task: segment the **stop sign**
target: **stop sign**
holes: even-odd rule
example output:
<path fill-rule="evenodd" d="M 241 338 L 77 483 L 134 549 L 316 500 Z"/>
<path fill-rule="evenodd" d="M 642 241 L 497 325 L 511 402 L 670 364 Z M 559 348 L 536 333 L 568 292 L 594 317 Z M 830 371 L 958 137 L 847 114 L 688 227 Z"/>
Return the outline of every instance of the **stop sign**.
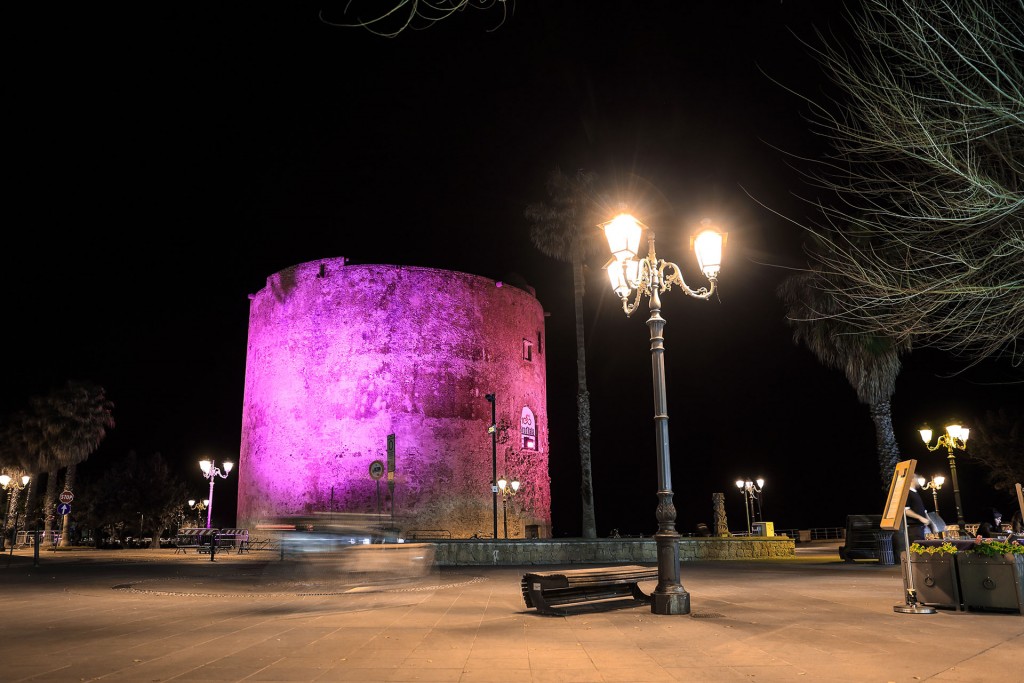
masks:
<path fill-rule="evenodd" d="M 70 504 L 74 499 L 74 494 L 70 491 L 64 489 L 59 496 L 59 502 L 66 504 Z"/>

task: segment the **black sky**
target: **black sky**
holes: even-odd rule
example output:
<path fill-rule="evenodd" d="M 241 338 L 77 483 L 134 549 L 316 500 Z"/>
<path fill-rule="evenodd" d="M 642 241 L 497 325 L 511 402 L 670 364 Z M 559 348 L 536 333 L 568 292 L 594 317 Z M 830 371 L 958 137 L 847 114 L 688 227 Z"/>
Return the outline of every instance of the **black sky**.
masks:
<path fill-rule="evenodd" d="M 827 87 L 802 39 L 814 42 L 813 29 L 844 35 L 840 2 L 519 2 L 502 24 L 500 11 L 463 11 L 434 26 L 390 39 L 322 23 L 319 14 L 343 22 L 342 9 L 303 4 L 253 9 L 242 4 L 20 10 L 9 18 L 17 55 L 8 94 L 14 155 L 4 267 L 10 286 L 3 412 L 24 407 L 29 397 L 73 377 L 100 382 L 116 405 L 117 427 L 86 466 L 98 467 L 130 449 L 161 453 L 186 474 L 198 498 L 205 488 L 194 462 L 201 456 L 238 457 L 249 294 L 262 288 L 268 275 L 294 264 L 325 257 L 460 270 L 498 279 L 526 278 L 548 312 L 548 390 L 555 535 L 579 532 L 578 459 L 575 450 L 575 365 L 570 271 L 531 247 L 523 208 L 546 198 L 543 181 L 551 168 L 596 170 L 614 198 L 643 196 L 662 256 L 690 267 L 689 226 L 710 215 L 730 234 L 718 301 L 699 302 L 674 291 L 665 297 L 671 451 L 680 530 L 711 519 L 711 493 L 726 492 L 731 527 L 742 528 L 742 499 L 732 483 L 738 476 L 765 476 L 764 516 L 780 528 L 840 526 L 847 513 L 876 513 L 884 502 L 868 414 L 840 373 L 820 367 L 806 350 L 793 346 L 773 289 L 788 267 L 800 264 L 801 231 L 773 212 L 800 220 L 809 211 L 796 195 L 814 196 L 777 147 L 799 157 L 820 157 L 824 147 L 806 126 L 806 104 L 768 77 L 816 98 Z M 656 477 L 646 317 L 625 318 L 606 286 L 599 256 L 591 261 L 586 302 L 588 369 L 594 415 L 595 484 L 599 532 L 653 533 Z M 900 446 L 929 473 L 941 473 L 945 458 L 924 452 L 915 431 L 920 421 L 973 416 L 1020 396 L 980 383 L 1005 377 L 999 365 L 948 378 L 956 363 L 929 351 L 908 356 L 892 406 Z M 980 471 L 963 462 L 960 473 L 968 512 L 992 504 Z M 945 490 L 939 505 L 953 508 Z"/>

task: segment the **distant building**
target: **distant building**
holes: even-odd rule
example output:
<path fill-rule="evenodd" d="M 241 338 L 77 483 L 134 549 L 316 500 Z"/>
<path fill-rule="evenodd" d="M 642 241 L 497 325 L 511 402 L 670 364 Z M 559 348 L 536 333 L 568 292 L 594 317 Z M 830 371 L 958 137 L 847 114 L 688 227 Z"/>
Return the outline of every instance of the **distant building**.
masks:
<path fill-rule="evenodd" d="M 238 526 L 252 528 L 277 516 L 326 511 L 376 513 L 387 523 L 392 515 L 387 449 L 389 434 L 395 434 L 394 519 L 407 535 L 417 530 L 436 530 L 464 539 L 480 531 L 489 536 L 493 525 L 491 407 L 485 395 L 495 393 L 497 418 L 497 473 L 523 482 L 508 508 L 509 537 L 550 536 L 550 521 L 544 313 L 533 292 L 470 274 L 425 268 L 384 265 L 346 265 L 344 257 L 303 263 L 270 276 L 265 287 L 251 297 L 239 465 Z M 370 476 L 375 460 L 385 465 L 379 479 Z M 502 504 L 498 496 L 498 534 L 503 535 Z"/>

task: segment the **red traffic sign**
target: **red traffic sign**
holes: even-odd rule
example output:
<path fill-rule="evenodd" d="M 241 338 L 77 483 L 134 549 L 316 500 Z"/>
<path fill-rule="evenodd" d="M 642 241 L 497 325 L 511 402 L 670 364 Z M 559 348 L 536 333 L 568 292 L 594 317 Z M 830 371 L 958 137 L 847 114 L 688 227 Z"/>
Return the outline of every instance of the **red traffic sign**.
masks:
<path fill-rule="evenodd" d="M 60 503 L 69 504 L 74 501 L 74 495 L 70 490 L 65 490 L 60 493 L 59 498 Z"/>
<path fill-rule="evenodd" d="M 375 460 L 370 464 L 369 471 L 370 475 L 372 479 L 377 480 L 381 479 L 384 473 L 384 463 L 379 460 Z"/>

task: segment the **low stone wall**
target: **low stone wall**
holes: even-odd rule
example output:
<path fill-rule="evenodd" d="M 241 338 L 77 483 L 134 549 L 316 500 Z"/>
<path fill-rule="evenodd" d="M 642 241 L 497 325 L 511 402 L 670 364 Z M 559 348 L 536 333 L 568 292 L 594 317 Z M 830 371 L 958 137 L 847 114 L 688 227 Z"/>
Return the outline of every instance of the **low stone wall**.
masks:
<path fill-rule="evenodd" d="M 607 563 L 634 563 L 653 564 L 657 562 L 656 543 L 653 538 L 638 539 L 573 539 L 447 540 L 425 541 L 435 545 L 435 562 L 443 566 L 502 565 L 553 565 Z M 795 540 L 784 536 L 772 537 L 683 538 L 679 541 L 681 561 L 762 559 L 795 557 Z"/>

